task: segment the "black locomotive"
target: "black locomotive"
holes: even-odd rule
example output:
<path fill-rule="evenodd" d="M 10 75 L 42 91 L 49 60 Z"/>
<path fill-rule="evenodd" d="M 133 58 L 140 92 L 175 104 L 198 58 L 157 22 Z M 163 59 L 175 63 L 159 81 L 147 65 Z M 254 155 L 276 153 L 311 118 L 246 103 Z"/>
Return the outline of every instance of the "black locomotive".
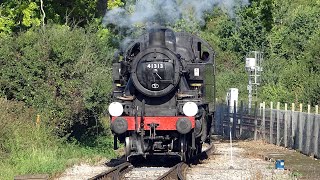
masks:
<path fill-rule="evenodd" d="M 184 162 L 194 155 L 201 152 L 202 143 L 210 140 L 211 129 L 214 114 L 215 88 L 215 72 L 214 53 L 210 45 L 198 37 L 184 32 L 175 32 L 169 28 L 158 27 L 150 30 L 132 43 L 122 52 L 122 58 L 116 59 L 113 65 L 113 80 L 114 86 L 113 97 L 113 101 L 109 106 L 109 112 L 111 116 L 111 128 L 114 134 L 114 138 L 115 148 L 117 148 L 117 140 L 125 144 L 125 152 L 128 160 L 130 156 L 137 155 L 179 155 Z"/>

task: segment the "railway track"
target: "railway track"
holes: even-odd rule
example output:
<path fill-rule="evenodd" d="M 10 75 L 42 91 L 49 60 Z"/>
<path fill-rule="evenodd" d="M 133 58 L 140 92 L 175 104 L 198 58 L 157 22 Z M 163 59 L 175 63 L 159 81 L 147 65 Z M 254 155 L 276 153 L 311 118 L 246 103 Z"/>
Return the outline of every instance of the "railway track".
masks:
<path fill-rule="evenodd" d="M 175 180 L 185 180 L 186 178 L 186 172 L 189 166 L 187 166 L 189 165 L 183 162 L 182 162 L 178 164 L 173 167 L 167 172 L 157 179 L 160 180 L 172 179 Z"/>
<path fill-rule="evenodd" d="M 206 150 L 199 154 L 193 157 L 188 163 L 182 162 L 179 163 L 170 168 L 169 170 L 158 178 L 156 179 L 161 180 L 174 179 L 174 180 L 178 179 L 179 180 L 185 180 L 186 178 L 186 173 L 191 164 L 197 164 L 202 160 L 207 159 L 214 149 L 213 142 Z M 124 162 L 107 171 L 97 175 L 96 176 L 89 179 L 90 180 L 118 180 L 123 179 L 125 174 L 132 170 L 134 167 L 131 163 L 127 162 Z"/>
<path fill-rule="evenodd" d="M 196 164 L 200 162 L 200 161 L 208 158 L 210 154 L 212 154 L 214 150 L 214 147 L 212 142 L 206 149 L 199 154 L 195 156 L 190 159 L 189 164 Z"/>
<path fill-rule="evenodd" d="M 105 172 L 99 174 L 94 177 L 93 177 L 88 180 L 120 180 L 124 175 L 126 173 L 132 169 L 133 168 L 132 164 L 128 162 L 125 162 Z"/>
<path fill-rule="evenodd" d="M 207 159 L 214 149 L 213 142 L 206 150 L 199 154 L 193 157 L 187 164 L 183 162 L 180 163 L 171 168 L 170 170 L 157 179 L 158 180 L 174 179 L 175 180 L 185 180 L 186 178 L 186 172 L 189 166 L 189 164 L 197 164 L 202 160 Z"/>

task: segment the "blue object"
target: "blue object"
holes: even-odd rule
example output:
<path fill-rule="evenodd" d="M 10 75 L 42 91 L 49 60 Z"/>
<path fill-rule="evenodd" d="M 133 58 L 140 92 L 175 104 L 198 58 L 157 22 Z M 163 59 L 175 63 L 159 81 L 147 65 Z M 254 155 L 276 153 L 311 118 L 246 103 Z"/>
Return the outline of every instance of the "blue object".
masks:
<path fill-rule="evenodd" d="M 284 160 L 276 160 L 275 167 L 277 169 L 284 170 Z"/>

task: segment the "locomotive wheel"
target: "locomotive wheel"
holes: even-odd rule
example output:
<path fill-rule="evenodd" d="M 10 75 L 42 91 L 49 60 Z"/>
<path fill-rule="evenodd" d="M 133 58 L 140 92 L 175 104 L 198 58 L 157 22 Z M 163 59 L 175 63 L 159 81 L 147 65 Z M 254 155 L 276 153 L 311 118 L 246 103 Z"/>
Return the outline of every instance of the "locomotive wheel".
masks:
<path fill-rule="evenodd" d="M 131 142 L 131 138 L 130 137 L 126 137 L 125 140 L 125 148 L 124 146 L 125 150 L 125 154 L 126 158 L 128 158 L 131 152 L 131 144 L 132 146 Z"/>
<path fill-rule="evenodd" d="M 188 156 L 187 151 L 187 146 L 186 135 L 182 135 L 180 142 L 181 141 L 180 147 L 181 145 L 181 157 L 182 155 L 181 160 L 184 162 L 188 161 L 187 160 L 187 154 Z"/>
<path fill-rule="evenodd" d="M 182 157 L 181 161 L 186 162 L 187 158 L 186 159 L 187 155 L 186 157 L 186 152 L 184 152 L 182 153 Z"/>
<path fill-rule="evenodd" d="M 202 143 L 200 141 L 196 143 L 196 154 L 200 154 L 202 151 Z"/>
<path fill-rule="evenodd" d="M 182 161 L 185 162 L 189 161 L 189 160 L 192 156 L 192 150 L 190 144 L 189 146 L 187 135 L 183 135 L 181 141 L 181 149 Z"/>
<path fill-rule="evenodd" d="M 192 150 L 192 147 L 189 142 L 192 140 L 186 136 L 188 135 L 183 135 L 181 139 L 181 153 L 182 159 L 180 159 L 184 162 L 190 161 L 189 160 L 190 158 L 195 155 L 196 151 L 197 150 Z"/>
<path fill-rule="evenodd" d="M 195 151 L 191 149 L 193 148 L 189 145 L 188 144 L 187 151 L 187 160 L 188 162 L 190 158 L 191 159 L 194 154 Z"/>
<path fill-rule="evenodd" d="M 186 144 L 187 148 L 186 146 L 184 152 L 182 152 L 182 161 L 185 162 L 189 161 L 189 159 L 193 156 L 193 152 L 191 148 L 191 146 L 187 145 Z"/>

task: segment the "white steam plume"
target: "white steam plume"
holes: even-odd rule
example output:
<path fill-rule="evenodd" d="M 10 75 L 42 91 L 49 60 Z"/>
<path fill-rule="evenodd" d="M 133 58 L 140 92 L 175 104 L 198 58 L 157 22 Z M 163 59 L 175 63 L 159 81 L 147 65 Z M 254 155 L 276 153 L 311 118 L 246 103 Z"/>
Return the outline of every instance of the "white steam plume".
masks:
<path fill-rule="evenodd" d="M 108 25 L 113 24 L 120 32 L 122 41 L 119 45 L 123 48 L 127 46 L 131 41 L 130 37 L 137 36 L 139 29 L 141 33 L 141 27 L 149 29 L 155 25 L 168 26 L 174 26 L 179 21 L 183 20 L 186 27 L 183 28 L 197 27 L 198 25 L 203 26 L 205 22 L 204 17 L 205 13 L 211 13 L 216 5 L 219 7 L 231 16 L 233 16 L 235 7 L 249 4 L 248 0 L 126 0 L 126 6 L 113 9 L 107 12 L 103 19 L 103 24 Z"/>
<path fill-rule="evenodd" d="M 125 8 L 116 8 L 111 10 L 107 12 L 104 18 L 103 22 L 105 25 L 112 24 L 121 27 L 131 28 L 137 25 L 146 25 L 149 23 L 155 23 L 161 25 L 171 25 L 182 19 L 190 23 L 193 19 L 202 26 L 204 22 L 204 13 L 212 11 L 214 6 L 218 6 L 227 11 L 227 13 L 232 17 L 234 13 L 233 10 L 237 3 L 240 5 L 247 5 L 249 0 L 137 0 L 133 3 L 127 3 Z"/>

